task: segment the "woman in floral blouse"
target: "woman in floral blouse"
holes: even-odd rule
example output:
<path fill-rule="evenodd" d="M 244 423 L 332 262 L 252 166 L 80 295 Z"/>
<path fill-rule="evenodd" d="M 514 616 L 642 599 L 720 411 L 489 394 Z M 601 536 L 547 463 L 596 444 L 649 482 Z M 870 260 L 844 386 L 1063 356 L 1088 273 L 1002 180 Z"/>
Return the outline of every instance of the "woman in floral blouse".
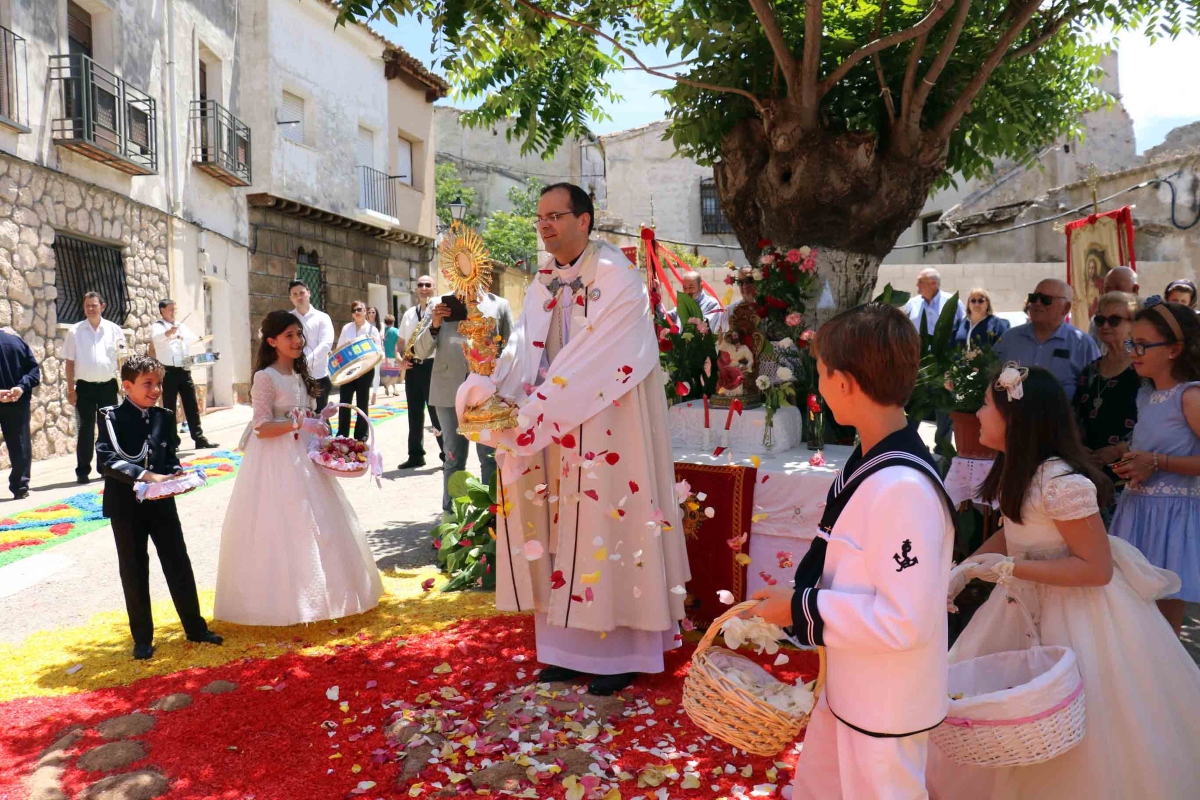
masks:
<path fill-rule="evenodd" d="M 1074 401 L 1075 412 L 1084 444 L 1089 450 L 1093 459 L 1121 491 L 1120 480 L 1107 466 L 1117 461 L 1127 452 L 1137 418 L 1137 395 L 1142 380 L 1133 369 L 1131 356 L 1123 345 L 1131 335 L 1133 319 L 1139 308 L 1136 296 L 1120 292 L 1111 292 L 1101 296 L 1094 321 L 1097 337 L 1104 346 L 1105 353 L 1085 369 L 1080 378 Z M 1116 503 L 1115 499 L 1100 511 L 1104 521 L 1109 522 Z"/>

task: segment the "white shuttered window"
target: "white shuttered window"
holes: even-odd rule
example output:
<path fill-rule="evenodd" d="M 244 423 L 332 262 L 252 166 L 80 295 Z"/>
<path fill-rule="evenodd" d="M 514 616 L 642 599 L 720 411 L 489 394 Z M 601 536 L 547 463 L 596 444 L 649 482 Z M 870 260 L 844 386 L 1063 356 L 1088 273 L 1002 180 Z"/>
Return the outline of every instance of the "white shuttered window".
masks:
<path fill-rule="evenodd" d="M 397 147 L 396 174 L 402 183 L 412 186 L 413 182 L 412 147 L 412 143 L 406 139 L 397 138 Z"/>
<path fill-rule="evenodd" d="M 282 95 L 282 105 L 280 123 L 291 123 L 278 125 L 282 130 L 283 137 L 297 143 L 303 144 L 305 140 L 305 100 L 297 95 L 284 91 Z"/>
<path fill-rule="evenodd" d="M 358 129 L 358 147 L 357 152 L 359 166 L 375 167 L 374 148 L 374 132 L 368 128 L 360 125 Z"/>

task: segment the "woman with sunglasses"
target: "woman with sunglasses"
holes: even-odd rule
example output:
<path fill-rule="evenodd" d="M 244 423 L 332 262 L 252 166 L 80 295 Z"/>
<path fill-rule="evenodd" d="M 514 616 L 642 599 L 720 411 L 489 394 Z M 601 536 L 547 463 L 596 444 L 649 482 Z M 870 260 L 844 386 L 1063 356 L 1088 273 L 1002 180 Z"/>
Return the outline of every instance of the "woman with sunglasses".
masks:
<path fill-rule="evenodd" d="M 359 338 L 372 338 L 382 353 L 381 335 L 378 329 L 367 320 L 367 306 L 362 301 L 354 301 L 351 305 L 352 320 L 344 325 L 339 336 L 335 351 Z M 340 386 L 340 402 L 351 406 L 357 401 L 357 405 L 365 414 L 369 414 L 371 391 L 377 369 L 373 369 Z M 340 408 L 337 436 L 349 436 L 351 410 L 349 408 Z M 368 437 L 368 424 L 357 414 L 354 424 L 354 438 L 364 442 Z"/>
<path fill-rule="evenodd" d="M 1106 347 L 1103 355 L 1086 368 L 1080 376 L 1074 403 L 1074 411 L 1083 442 L 1093 461 L 1117 487 L 1118 494 L 1100 510 L 1102 518 L 1109 523 L 1123 484 L 1109 466 L 1123 457 L 1129 450 L 1137 415 L 1137 395 L 1142 383 L 1141 378 L 1133 367 L 1131 354 L 1125 349 L 1125 341 L 1130 338 L 1139 303 L 1135 296 L 1121 292 L 1109 292 L 1099 299 L 1093 320 L 1098 340 Z"/>
<path fill-rule="evenodd" d="M 1128 485 L 1116 507 L 1109 532 L 1141 549 L 1151 564 L 1177 573 L 1183 586 L 1177 595 L 1157 602 L 1160 609 L 1178 635 L 1181 628 L 1185 602 L 1200 602 L 1200 323 L 1192 309 L 1151 297 L 1135 319 L 1130 338 L 1125 344 L 1132 355 L 1133 368 L 1151 384 L 1142 388 L 1137 398 L 1138 416 L 1128 453 L 1112 469 Z"/>
<path fill-rule="evenodd" d="M 995 316 L 989 292 L 983 288 L 975 288 L 970 291 L 967 301 L 967 314 L 959 322 L 955 331 L 955 345 L 962 349 L 977 349 L 984 345 L 993 346 L 1010 327 L 1010 323 L 1005 319 Z"/>

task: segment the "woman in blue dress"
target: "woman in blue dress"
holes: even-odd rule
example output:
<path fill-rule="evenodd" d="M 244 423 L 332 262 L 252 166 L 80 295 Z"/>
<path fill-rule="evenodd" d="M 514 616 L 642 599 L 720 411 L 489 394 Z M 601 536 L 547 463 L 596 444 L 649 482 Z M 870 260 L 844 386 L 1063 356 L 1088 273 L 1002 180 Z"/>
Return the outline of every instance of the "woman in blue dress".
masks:
<path fill-rule="evenodd" d="M 969 293 L 966 305 L 967 313 L 959 322 L 955 330 L 955 346 L 962 349 L 977 349 L 984 345 L 993 346 L 1010 327 L 1010 323 L 1005 319 L 995 316 L 989 292 L 983 288 L 974 288 Z"/>
<path fill-rule="evenodd" d="M 1127 485 L 1113 517 L 1110 533 L 1137 547 L 1153 565 L 1177 572 L 1183 587 L 1177 595 L 1159 601 L 1159 607 L 1178 635 L 1182 624 L 1185 602 L 1200 602 L 1200 321 L 1188 307 L 1152 297 L 1137 316 L 1127 348 L 1132 353 L 1134 370 L 1153 384 L 1142 388 L 1138 396 L 1138 414 L 1129 453 L 1112 469 Z"/>

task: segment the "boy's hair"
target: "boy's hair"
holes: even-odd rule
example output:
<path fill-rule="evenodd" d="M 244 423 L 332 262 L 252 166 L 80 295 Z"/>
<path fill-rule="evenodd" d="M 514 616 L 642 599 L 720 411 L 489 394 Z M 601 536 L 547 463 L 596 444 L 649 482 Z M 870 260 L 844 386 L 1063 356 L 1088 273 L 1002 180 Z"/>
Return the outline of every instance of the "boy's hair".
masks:
<path fill-rule="evenodd" d="M 907 404 L 916 381 L 920 360 L 920 338 L 912 321 L 900 310 L 890 305 L 879 303 L 869 303 L 838 314 L 819 328 L 815 341 L 815 348 L 824 368 L 830 372 L 837 370 L 851 375 L 869 398 L 880 405 L 902 407 Z"/>
<path fill-rule="evenodd" d="M 394 316 L 390 314 L 384 317 L 384 321 L 385 325 L 389 326 L 393 326 L 396 320 Z"/>
<path fill-rule="evenodd" d="M 163 373 L 165 368 L 157 359 L 144 355 L 133 355 L 125 360 L 121 367 L 121 378 L 123 382 L 127 381 L 133 384 L 140 375 L 148 372 Z"/>

